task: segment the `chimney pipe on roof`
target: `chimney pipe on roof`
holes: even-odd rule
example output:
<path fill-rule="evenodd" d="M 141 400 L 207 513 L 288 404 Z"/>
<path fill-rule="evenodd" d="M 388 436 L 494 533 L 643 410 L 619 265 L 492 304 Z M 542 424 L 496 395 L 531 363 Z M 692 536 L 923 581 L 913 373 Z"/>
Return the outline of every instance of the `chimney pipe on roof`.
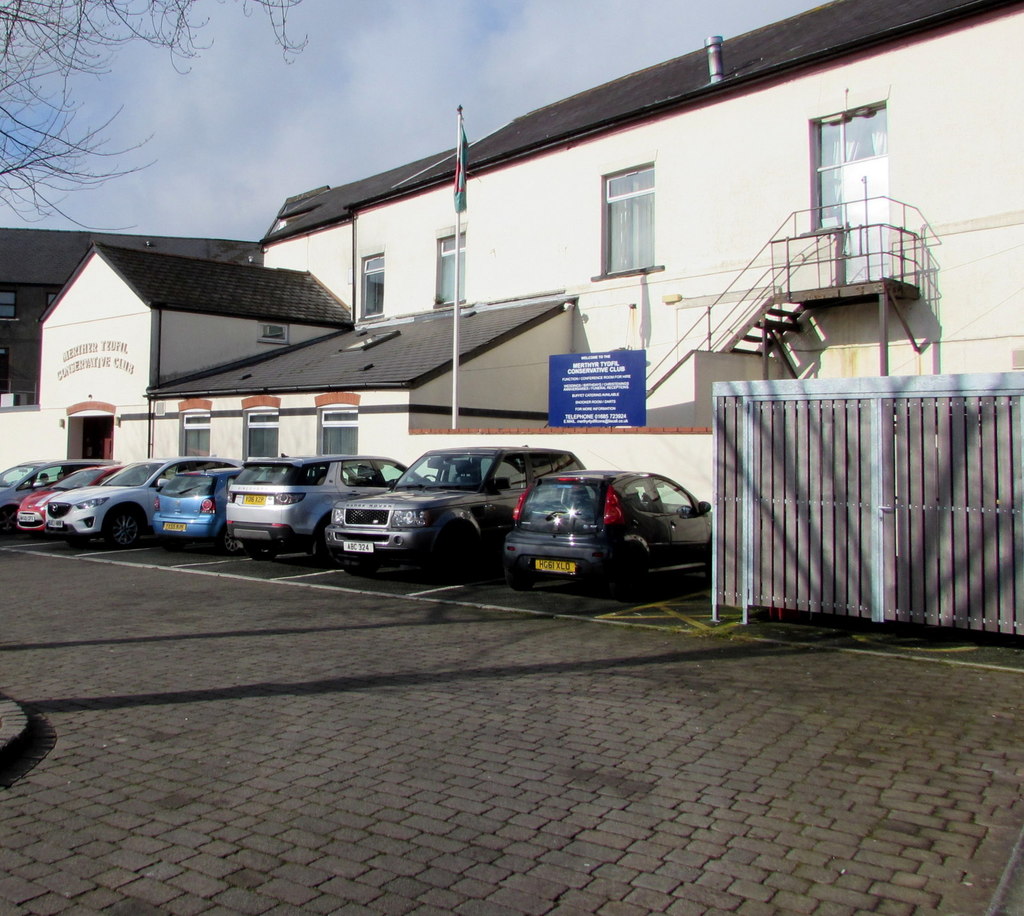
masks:
<path fill-rule="evenodd" d="M 723 40 L 722 36 L 710 36 L 705 39 L 705 46 L 707 50 L 709 71 L 709 83 L 715 83 L 721 81 L 724 77 L 722 58 L 722 46 Z"/>

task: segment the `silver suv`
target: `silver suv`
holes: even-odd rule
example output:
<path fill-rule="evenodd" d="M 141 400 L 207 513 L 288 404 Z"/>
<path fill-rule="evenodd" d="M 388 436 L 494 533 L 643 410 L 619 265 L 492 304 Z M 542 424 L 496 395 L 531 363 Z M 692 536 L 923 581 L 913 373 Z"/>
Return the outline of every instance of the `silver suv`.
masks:
<path fill-rule="evenodd" d="M 339 498 L 365 495 L 382 491 L 402 476 L 405 466 L 389 458 L 360 456 L 311 456 L 288 458 L 262 458 L 246 461 L 242 471 L 232 483 L 227 509 L 227 524 L 230 535 L 241 542 L 247 554 L 254 559 L 271 559 L 281 552 L 305 550 L 324 563 L 329 559 L 324 542 L 324 530 L 329 522 L 332 508 Z"/>
<path fill-rule="evenodd" d="M 502 542 L 513 523 L 513 511 L 520 495 L 534 480 L 549 474 L 583 469 L 580 462 L 572 452 L 538 448 L 479 447 L 464 449 L 444 449 L 427 452 L 413 463 L 386 495 L 343 501 L 336 506 L 325 536 L 327 545 L 338 564 L 352 573 L 371 574 L 382 565 L 410 564 L 428 567 L 448 578 L 470 569 L 488 554 L 497 560 Z"/>
<path fill-rule="evenodd" d="M 233 459 L 182 457 L 141 461 L 127 465 L 98 485 L 67 491 L 47 504 L 46 534 L 62 536 L 72 545 L 83 543 L 91 538 L 102 537 L 109 546 L 116 548 L 134 547 L 143 535 L 151 531 L 155 493 L 172 477 L 188 471 L 240 466 L 241 462 Z"/>

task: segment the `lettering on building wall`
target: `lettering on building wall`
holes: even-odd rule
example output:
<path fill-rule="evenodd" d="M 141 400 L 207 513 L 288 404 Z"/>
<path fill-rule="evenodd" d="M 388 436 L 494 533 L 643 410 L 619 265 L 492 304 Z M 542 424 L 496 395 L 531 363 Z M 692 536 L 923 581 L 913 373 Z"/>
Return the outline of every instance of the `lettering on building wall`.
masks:
<path fill-rule="evenodd" d="M 102 340 L 83 343 L 69 348 L 62 353 L 62 359 L 65 364 L 57 373 L 57 380 L 61 381 L 73 374 L 88 369 L 115 369 L 131 375 L 135 374 L 135 365 L 126 358 L 128 351 L 128 345 L 125 341 L 115 340 Z"/>

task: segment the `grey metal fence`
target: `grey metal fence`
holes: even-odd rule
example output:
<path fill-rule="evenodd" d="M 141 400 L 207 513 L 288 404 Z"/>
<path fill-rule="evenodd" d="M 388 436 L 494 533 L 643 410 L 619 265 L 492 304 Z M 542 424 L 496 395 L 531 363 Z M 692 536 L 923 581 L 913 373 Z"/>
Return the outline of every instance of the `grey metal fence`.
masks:
<path fill-rule="evenodd" d="M 715 507 L 714 606 L 780 609 L 1018 634 L 1024 631 L 1024 376 L 1002 374 L 715 384 Z"/>

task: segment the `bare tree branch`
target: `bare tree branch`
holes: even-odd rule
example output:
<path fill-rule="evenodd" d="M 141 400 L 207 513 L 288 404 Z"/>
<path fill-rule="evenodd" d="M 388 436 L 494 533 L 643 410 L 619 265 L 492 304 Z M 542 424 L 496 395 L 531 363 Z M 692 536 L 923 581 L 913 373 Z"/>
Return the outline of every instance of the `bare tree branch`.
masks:
<path fill-rule="evenodd" d="M 106 74 L 118 49 L 130 43 L 143 43 L 169 51 L 175 68 L 182 69 L 203 50 L 198 37 L 209 20 L 197 18 L 201 0 L 0 0 L 0 201 L 28 218 L 62 212 L 59 203 L 70 191 L 95 186 L 140 169 L 119 167 L 120 157 L 141 145 L 112 151 L 105 138 L 113 117 L 97 127 L 79 126 L 76 117 L 81 109 L 71 90 L 76 77 Z M 217 0 L 236 3 L 247 16 L 258 9 L 267 15 L 286 60 L 301 51 L 306 41 L 293 41 L 287 32 L 288 14 L 302 0 Z"/>

